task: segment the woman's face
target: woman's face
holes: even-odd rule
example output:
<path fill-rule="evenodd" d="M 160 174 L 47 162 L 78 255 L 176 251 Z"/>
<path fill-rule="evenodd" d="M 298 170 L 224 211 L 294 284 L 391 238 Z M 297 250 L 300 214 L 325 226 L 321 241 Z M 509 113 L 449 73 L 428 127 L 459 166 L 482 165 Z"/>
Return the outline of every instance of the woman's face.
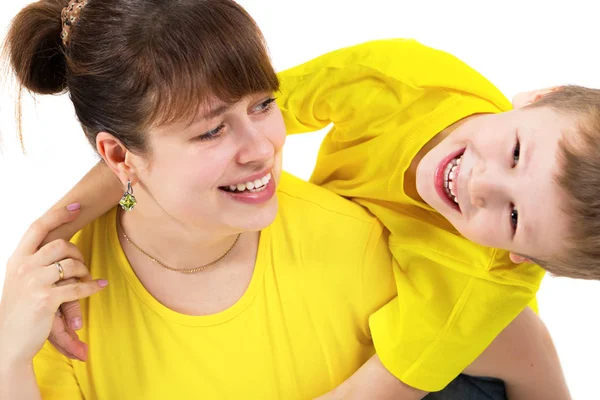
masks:
<path fill-rule="evenodd" d="M 271 93 L 261 93 L 247 96 L 230 106 L 216 100 L 199 112 L 193 123 L 176 123 L 151 130 L 147 138 L 151 157 L 130 156 L 139 181 L 134 188 L 139 207 L 146 213 L 169 216 L 183 226 L 192 229 L 201 228 L 216 233 L 226 233 L 261 230 L 273 221 L 277 212 L 277 199 L 275 192 L 281 173 L 281 156 L 286 134 L 282 115 Z"/>

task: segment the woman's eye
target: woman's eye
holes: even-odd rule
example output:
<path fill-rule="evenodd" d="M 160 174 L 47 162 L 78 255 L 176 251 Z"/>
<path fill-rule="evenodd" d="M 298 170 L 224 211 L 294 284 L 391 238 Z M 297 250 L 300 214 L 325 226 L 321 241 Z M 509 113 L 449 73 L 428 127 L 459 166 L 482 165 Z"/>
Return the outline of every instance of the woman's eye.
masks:
<path fill-rule="evenodd" d="M 514 205 L 512 205 L 512 211 L 511 209 L 510 219 L 511 225 L 513 232 L 515 232 L 517 228 L 518 224 L 518 211 Z"/>
<path fill-rule="evenodd" d="M 519 160 L 520 152 L 520 143 L 518 139 L 513 150 L 513 166 L 516 166 Z"/>
<path fill-rule="evenodd" d="M 254 111 L 260 113 L 264 113 L 269 111 L 275 103 L 276 98 L 270 98 L 262 102 L 254 108 Z"/>
<path fill-rule="evenodd" d="M 201 141 L 210 140 L 218 138 L 221 132 L 224 127 L 225 126 L 221 125 L 216 128 L 201 135 L 196 137 L 196 139 Z"/>

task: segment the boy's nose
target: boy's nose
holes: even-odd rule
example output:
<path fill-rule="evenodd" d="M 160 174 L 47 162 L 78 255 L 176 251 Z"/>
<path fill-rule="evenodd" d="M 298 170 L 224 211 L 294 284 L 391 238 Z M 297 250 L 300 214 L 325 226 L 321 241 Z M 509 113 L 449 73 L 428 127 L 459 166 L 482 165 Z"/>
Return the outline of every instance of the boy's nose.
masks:
<path fill-rule="evenodd" d="M 468 191 L 470 198 L 471 204 L 477 207 L 488 207 L 501 202 L 506 198 L 506 177 L 493 167 L 480 163 L 473 167 L 468 184 Z"/>

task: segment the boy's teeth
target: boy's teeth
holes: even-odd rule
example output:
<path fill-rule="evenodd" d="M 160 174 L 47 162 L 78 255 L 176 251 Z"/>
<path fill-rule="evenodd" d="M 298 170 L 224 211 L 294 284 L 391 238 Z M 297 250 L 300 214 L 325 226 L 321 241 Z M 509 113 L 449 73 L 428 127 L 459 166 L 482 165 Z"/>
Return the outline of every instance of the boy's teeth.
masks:
<path fill-rule="evenodd" d="M 456 192 L 457 186 L 455 180 L 457 176 L 457 171 L 462 159 L 462 154 L 460 157 L 449 162 L 445 169 L 445 179 L 444 181 L 446 192 L 451 200 L 458 204 L 458 200 L 456 196 Z"/>

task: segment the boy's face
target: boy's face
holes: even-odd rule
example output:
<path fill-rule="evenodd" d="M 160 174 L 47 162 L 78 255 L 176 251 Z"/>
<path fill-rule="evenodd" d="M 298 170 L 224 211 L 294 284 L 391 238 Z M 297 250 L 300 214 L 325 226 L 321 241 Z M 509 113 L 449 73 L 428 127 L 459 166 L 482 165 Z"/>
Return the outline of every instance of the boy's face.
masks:
<path fill-rule="evenodd" d="M 474 116 L 466 120 L 424 156 L 418 165 L 416 182 L 419 195 L 430 205 L 451 222 L 459 232 L 468 239 L 483 245 L 510 250 L 513 262 L 526 261 L 519 254 L 525 254 L 535 258 L 548 259 L 560 249 L 567 226 L 567 218 L 561 209 L 563 194 L 554 179 L 559 169 L 557 159 L 559 142 L 564 135 L 575 135 L 575 121 L 545 107 L 535 108 L 518 108 L 510 112 Z"/>

